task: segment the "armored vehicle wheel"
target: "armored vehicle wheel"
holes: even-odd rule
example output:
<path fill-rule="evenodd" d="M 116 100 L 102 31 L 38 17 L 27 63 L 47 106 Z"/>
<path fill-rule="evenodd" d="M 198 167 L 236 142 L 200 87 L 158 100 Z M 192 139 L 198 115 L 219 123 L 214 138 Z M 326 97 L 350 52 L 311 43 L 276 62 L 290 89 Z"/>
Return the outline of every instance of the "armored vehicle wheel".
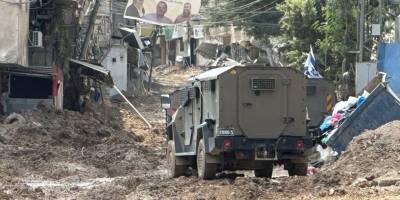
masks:
<path fill-rule="evenodd" d="M 291 163 L 286 167 L 290 176 L 294 176 L 296 175 L 301 176 L 305 176 L 307 175 L 307 171 L 308 163 Z"/>
<path fill-rule="evenodd" d="M 207 163 L 207 155 L 203 139 L 201 139 L 198 145 L 197 152 L 197 167 L 198 177 L 201 179 L 211 179 L 215 178 L 216 174 L 217 165 L 213 163 Z"/>
<path fill-rule="evenodd" d="M 272 177 L 273 169 L 273 165 L 272 163 L 268 163 L 268 165 L 267 163 L 264 169 L 258 169 L 254 170 L 255 177 L 261 177 L 270 178 Z"/>
<path fill-rule="evenodd" d="M 177 165 L 176 159 L 177 161 L 177 159 L 175 155 L 175 146 L 174 141 L 170 140 L 171 141 L 168 141 L 167 153 L 166 158 L 167 156 L 168 175 L 171 178 L 175 178 L 184 175 L 187 167 L 184 165 Z"/>

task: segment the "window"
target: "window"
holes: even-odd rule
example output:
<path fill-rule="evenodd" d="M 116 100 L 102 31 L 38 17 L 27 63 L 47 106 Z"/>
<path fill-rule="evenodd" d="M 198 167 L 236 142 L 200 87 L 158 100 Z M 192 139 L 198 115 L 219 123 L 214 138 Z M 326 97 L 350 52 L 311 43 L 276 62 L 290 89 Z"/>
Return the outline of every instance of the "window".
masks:
<path fill-rule="evenodd" d="M 275 89 L 275 79 L 252 79 L 252 81 L 251 86 L 252 90 L 271 90 Z"/>
<path fill-rule="evenodd" d="M 317 91 L 316 86 L 307 86 L 306 88 L 306 92 L 307 96 L 314 96 L 316 93 L 316 89 Z"/>

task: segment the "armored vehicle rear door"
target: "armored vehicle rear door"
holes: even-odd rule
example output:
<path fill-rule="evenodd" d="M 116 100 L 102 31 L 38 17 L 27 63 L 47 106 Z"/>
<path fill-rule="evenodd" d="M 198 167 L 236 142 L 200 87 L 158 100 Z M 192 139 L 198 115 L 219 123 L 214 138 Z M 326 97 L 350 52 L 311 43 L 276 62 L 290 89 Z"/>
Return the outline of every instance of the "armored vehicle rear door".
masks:
<path fill-rule="evenodd" d="M 238 68 L 237 79 L 237 113 L 238 124 L 241 131 L 250 138 L 276 138 L 280 136 L 303 136 L 306 134 L 305 115 L 305 98 L 304 75 L 292 69 L 286 68 L 250 67 Z"/>
<path fill-rule="evenodd" d="M 257 138 L 262 138 L 268 133 L 280 134 L 285 127 L 282 118 L 285 114 L 285 110 L 287 110 L 287 95 L 285 95 L 287 88 L 283 83 L 285 78 L 278 74 L 269 73 L 271 74 L 260 73 L 256 70 L 247 70 L 240 74 L 238 91 L 239 97 L 238 107 L 239 113 L 239 125 L 247 135 Z M 269 126 L 265 126 L 267 122 Z"/>

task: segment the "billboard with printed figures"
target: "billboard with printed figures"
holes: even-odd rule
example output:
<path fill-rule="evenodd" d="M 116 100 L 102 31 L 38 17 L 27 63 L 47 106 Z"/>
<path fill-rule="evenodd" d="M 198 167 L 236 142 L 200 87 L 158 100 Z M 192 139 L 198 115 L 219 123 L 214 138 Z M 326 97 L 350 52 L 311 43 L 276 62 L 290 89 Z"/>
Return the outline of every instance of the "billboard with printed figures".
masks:
<path fill-rule="evenodd" d="M 138 20 L 147 23 L 158 25 L 167 25 L 184 23 L 187 21 L 191 20 L 192 16 L 198 14 L 201 6 L 201 0 L 128 0 L 128 2 L 125 10 L 124 17 L 129 20 Z"/>

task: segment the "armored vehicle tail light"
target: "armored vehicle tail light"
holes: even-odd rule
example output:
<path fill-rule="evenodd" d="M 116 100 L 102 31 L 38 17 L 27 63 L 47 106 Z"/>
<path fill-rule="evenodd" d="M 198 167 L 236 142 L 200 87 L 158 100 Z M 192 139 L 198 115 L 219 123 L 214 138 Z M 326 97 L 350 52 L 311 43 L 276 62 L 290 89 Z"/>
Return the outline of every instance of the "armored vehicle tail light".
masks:
<path fill-rule="evenodd" d="M 299 139 L 298 141 L 297 139 L 296 145 L 296 149 L 300 151 L 303 151 L 305 147 L 304 140 L 303 139 Z"/>
<path fill-rule="evenodd" d="M 229 149 L 233 146 L 232 142 L 233 143 L 231 139 L 224 139 L 223 145 L 224 149 Z"/>

